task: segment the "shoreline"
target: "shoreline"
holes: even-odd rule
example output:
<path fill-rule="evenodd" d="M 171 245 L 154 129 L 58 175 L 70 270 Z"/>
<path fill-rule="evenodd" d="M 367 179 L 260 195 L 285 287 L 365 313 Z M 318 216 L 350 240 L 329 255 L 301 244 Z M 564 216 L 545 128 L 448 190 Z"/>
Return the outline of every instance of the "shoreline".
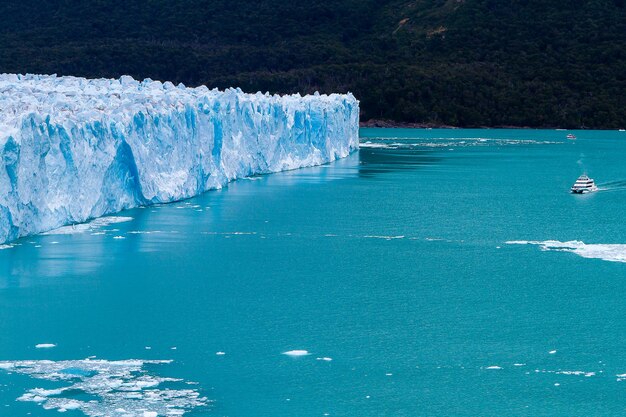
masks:
<path fill-rule="evenodd" d="M 608 128 L 590 129 L 582 127 L 574 128 L 566 128 L 555 126 L 544 126 L 538 127 L 507 125 L 485 126 L 462 127 L 443 124 L 433 123 L 401 122 L 385 119 L 369 119 L 369 120 L 359 122 L 359 128 L 409 128 L 432 129 L 520 129 L 518 130 L 529 129 L 565 130 L 606 130 L 610 131 L 619 129 Z"/>

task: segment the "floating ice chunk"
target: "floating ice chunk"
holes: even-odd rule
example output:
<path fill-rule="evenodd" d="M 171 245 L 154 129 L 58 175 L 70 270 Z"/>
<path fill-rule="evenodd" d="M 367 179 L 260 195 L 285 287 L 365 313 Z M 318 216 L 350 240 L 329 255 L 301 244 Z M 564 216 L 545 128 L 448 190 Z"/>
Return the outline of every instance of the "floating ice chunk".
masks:
<path fill-rule="evenodd" d="M 56 344 L 48 343 L 42 343 L 35 345 L 35 348 L 42 349 L 53 348 L 57 346 Z"/>
<path fill-rule="evenodd" d="M 289 351 L 283 352 L 284 355 L 296 357 L 301 356 L 306 356 L 311 354 L 306 350 L 291 350 Z"/>
<path fill-rule="evenodd" d="M 557 352 L 557 350 L 552 350 L 547 353 L 551 354 L 556 354 Z"/>
<path fill-rule="evenodd" d="M 539 246 L 542 251 L 550 251 L 569 252 L 585 258 L 591 258 L 614 262 L 626 262 L 626 244 L 586 244 L 581 241 L 572 241 L 562 242 L 554 240 L 549 240 L 545 241 L 507 241 L 506 244 L 515 244 L 522 245 L 526 244 Z"/>

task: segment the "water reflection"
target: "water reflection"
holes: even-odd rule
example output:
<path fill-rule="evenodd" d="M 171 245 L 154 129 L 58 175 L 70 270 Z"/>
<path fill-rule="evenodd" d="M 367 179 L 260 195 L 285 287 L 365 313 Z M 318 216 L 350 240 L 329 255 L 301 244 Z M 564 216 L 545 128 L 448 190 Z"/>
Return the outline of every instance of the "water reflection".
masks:
<path fill-rule="evenodd" d="M 22 287 L 45 284 L 47 278 L 63 277 L 69 279 L 98 274 L 120 259 L 144 259 L 136 255 L 154 252 L 173 254 L 180 252 L 181 247 L 202 252 L 204 256 L 211 256 L 211 246 L 218 239 L 224 239 L 224 232 L 254 232 L 253 228 L 271 216 L 262 210 L 274 211 L 272 205 L 282 197 L 284 191 L 296 187 L 311 187 L 328 182 L 357 177 L 359 168 L 359 154 L 355 153 L 346 158 L 328 165 L 253 177 L 233 182 L 221 190 L 213 190 L 188 200 L 128 210 L 115 216 L 132 218 L 128 221 L 107 223 L 100 227 L 68 227 L 64 234 L 55 234 L 31 236 L 14 242 L 8 249 L 0 250 L 0 289 Z M 228 225 L 247 223 L 253 223 L 240 230 L 230 230 Z M 250 210 L 255 203 L 261 210 L 251 214 Z M 244 235 L 235 234 L 238 238 Z"/>
<path fill-rule="evenodd" d="M 420 167 L 434 165 L 440 163 L 443 158 L 434 151 L 429 149 L 388 149 L 362 148 L 359 152 L 359 177 L 371 177 L 385 173 L 412 170 Z"/>
<path fill-rule="evenodd" d="M 107 222 L 97 227 L 79 227 L 68 229 L 66 234 L 57 234 L 33 236 L 18 240 L 13 247 L 0 251 L 0 288 L 15 287 L 28 287 L 46 282 L 44 278 L 64 277 L 69 279 L 98 274 L 119 259 L 140 258 L 139 254 L 152 252 L 175 253 L 184 247 L 210 255 L 211 244 L 219 244 L 214 239 L 224 239 L 224 232 L 257 232 L 258 227 L 271 217 L 272 205 L 277 204 L 285 198 L 284 191 L 300 186 L 302 193 L 329 182 L 360 178 L 368 178 L 385 173 L 409 170 L 438 163 L 443 159 L 430 149 L 371 149 L 367 148 L 354 153 L 346 158 L 326 165 L 254 177 L 233 182 L 223 189 L 210 191 L 189 200 L 129 210 L 115 215 L 132 218 L 122 222 Z M 229 224 L 238 224 L 242 230 L 227 230 Z M 250 208 L 256 204 L 257 210 L 251 214 Z M 262 240 L 261 233 L 253 235 Z"/>

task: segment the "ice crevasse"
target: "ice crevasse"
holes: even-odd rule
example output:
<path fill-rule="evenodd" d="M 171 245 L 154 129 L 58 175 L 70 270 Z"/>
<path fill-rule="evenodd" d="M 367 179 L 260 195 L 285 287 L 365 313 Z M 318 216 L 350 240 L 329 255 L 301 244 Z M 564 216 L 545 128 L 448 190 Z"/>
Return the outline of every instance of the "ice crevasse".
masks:
<path fill-rule="evenodd" d="M 127 75 L 117 79 L 91 79 L 37 75 L 1 74 L 0 79 L 0 150 L 2 157 L 0 172 L 0 243 L 134 207 L 189 198 L 207 190 L 219 188 L 237 178 L 323 164 L 346 156 L 358 147 L 358 102 L 353 95 L 293 95 L 245 94 L 240 89 L 210 90 L 204 86 L 193 88 L 150 80 L 137 81 Z"/>

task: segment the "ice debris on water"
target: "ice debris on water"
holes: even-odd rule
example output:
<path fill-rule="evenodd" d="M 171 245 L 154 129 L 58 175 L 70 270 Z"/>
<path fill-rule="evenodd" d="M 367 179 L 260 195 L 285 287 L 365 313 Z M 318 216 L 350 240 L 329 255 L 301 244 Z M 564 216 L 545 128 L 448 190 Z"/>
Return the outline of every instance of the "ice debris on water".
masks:
<path fill-rule="evenodd" d="M 211 189 L 216 189 L 237 178 L 323 164 L 346 156 L 358 147 L 359 102 L 351 95 L 286 95 L 244 94 L 240 89 L 210 90 L 205 86 L 190 88 L 148 79 L 139 81 L 127 76 L 116 79 L 92 79 L 36 75 L 0 74 L 0 153 L 5 166 L 0 172 L 0 243 L 99 217 L 133 207 L 181 200 Z"/>
<path fill-rule="evenodd" d="M 548 251 L 569 252 L 585 258 L 599 259 L 614 262 L 626 262 L 626 244 L 587 244 L 581 241 L 571 241 L 563 242 L 555 240 L 539 241 L 529 241 L 522 240 L 518 241 L 507 241 L 506 244 L 529 245 L 538 245 L 542 251 Z"/>
<path fill-rule="evenodd" d="M 10 372 L 27 375 L 36 379 L 63 382 L 65 386 L 51 389 L 35 388 L 29 390 L 16 400 L 37 403 L 47 410 L 55 410 L 62 412 L 69 410 L 78 410 L 89 417 L 116 417 L 181 416 L 196 408 L 208 405 L 209 401 L 195 389 L 178 389 L 174 387 L 184 381 L 179 379 L 162 377 L 150 374 L 144 367 L 171 363 L 171 361 L 157 360 L 128 360 L 114 361 L 85 359 L 62 361 L 39 360 L 23 361 L 0 361 L 0 369 Z"/>
<path fill-rule="evenodd" d="M 306 350 L 291 350 L 289 351 L 283 352 L 284 355 L 296 357 L 301 356 L 306 356 L 311 354 Z"/>

